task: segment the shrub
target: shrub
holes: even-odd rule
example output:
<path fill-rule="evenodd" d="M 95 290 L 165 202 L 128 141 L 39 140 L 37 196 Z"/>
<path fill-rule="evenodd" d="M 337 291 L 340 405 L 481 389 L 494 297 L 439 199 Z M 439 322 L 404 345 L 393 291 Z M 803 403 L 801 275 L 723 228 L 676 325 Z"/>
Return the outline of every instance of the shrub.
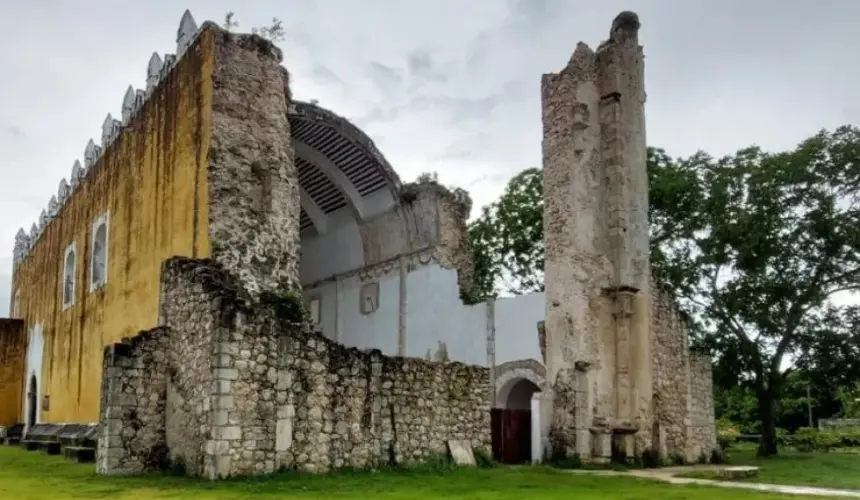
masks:
<path fill-rule="evenodd" d="M 790 436 L 789 432 L 786 429 L 778 428 L 777 427 L 776 432 L 777 443 L 780 445 L 785 445 L 789 444 Z"/>
<path fill-rule="evenodd" d="M 294 323 L 308 323 L 310 319 L 310 311 L 304 298 L 298 291 L 291 288 L 289 284 L 285 283 L 280 283 L 276 289 L 263 291 L 260 296 L 260 301 L 263 306 L 267 307 L 272 311 L 276 318 Z"/>
<path fill-rule="evenodd" d="M 816 444 L 816 448 L 821 451 L 829 451 L 834 448 L 838 448 L 841 444 L 840 434 L 838 432 L 830 431 L 819 431 L 817 435 Z"/>
<path fill-rule="evenodd" d="M 662 465 L 659 453 L 655 448 L 649 448 L 643 452 L 640 458 L 640 463 L 643 468 L 658 468 Z"/>
<path fill-rule="evenodd" d="M 798 428 L 792 438 L 791 442 L 795 449 L 802 452 L 810 452 L 817 449 L 817 429 L 806 427 Z"/>
<path fill-rule="evenodd" d="M 485 448 L 473 448 L 473 452 L 476 462 L 477 466 L 481 468 L 492 468 L 497 466 L 490 453 L 489 454 Z"/>
<path fill-rule="evenodd" d="M 846 430 L 839 432 L 841 446 L 846 447 L 860 447 L 860 429 L 846 429 Z"/>
<path fill-rule="evenodd" d="M 567 455 L 563 450 L 559 451 L 554 451 L 549 458 L 549 463 L 551 467 L 562 469 L 579 469 L 583 467 L 582 462 L 578 454 Z"/>
<path fill-rule="evenodd" d="M 821 431 L 814 428 L 804 427 L 797 430 L 790 440 L 795 449 L 802 452 L 821 451 L 826 452 L 839 447 L 849 447 L 856 446 L 860 439 L 860 434 L 855 431 Z"/>
<path fill-rule="evenodd" d="M 710 464 L 722 464 L 727 463 L 727 457 L 724 450 L 717 448 L 712 451 L 710 458 Z"/>
<path fill-rule="evenodd" d="M 726 419 L 719 419 L 717 422 L 717 432 L 718 444 L 722 450 L 727 450 L 737 441 L 740 431 L 737 425 Z"/>

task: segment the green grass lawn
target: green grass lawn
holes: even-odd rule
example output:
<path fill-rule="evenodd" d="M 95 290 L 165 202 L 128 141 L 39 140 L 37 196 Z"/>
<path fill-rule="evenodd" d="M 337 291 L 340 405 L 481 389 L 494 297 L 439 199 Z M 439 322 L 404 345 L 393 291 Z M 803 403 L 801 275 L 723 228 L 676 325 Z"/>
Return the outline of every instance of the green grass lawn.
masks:
<path fill-rule="evenodd" d="M 220 500 L 227 499 L 359 499 L 363 500 L 418 499 L 456 499 L 460 498 L 504 500 L 563 499 L 642 499 L 679 500 L 684 499 L 741 500 L 790 498 L 799 499 L 803 497 L 694 486 L 677 486 L 631 478 L 580 475 L 546 468 L 520 468 L 458 469 L 441 472 L 413 471 L 406 472 L 362 473 L 315 476 L 286 473 L 260 478 L 213 482 L 166 476 L 111 478 L 95 476 L 92 464 L 72 464 L 59 457 L 24 451 L 20 448 L 0 446 L 0 499 L 8 500 L 111 499 L 134 499 L 138 500 L 167 499 Z"/>
<path fill-rule="evenodd" d="M 756 458 L 754 448 L 747 446 L 729 452 L 729 461 L 731 465 L 752 465 L 760 468 L 758 477 L 749 480 L 760 483 L 798 485 L 860 490 L 860 450 L 839 450 L 826 453 L 822 452 L 801 453 L 785 448 L 775 457 L 764 459 Z M 686 476 L 712 479 L 713 473 L 697 472 Z"/>

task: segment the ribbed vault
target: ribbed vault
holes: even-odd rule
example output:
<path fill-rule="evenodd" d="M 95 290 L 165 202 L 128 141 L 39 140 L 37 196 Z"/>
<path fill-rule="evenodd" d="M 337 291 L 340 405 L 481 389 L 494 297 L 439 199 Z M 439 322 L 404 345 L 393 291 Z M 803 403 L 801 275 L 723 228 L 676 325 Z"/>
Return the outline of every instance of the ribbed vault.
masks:
<path fill-rule="evenodd" d="M 347 120 L 315 104 L 303 102 L 293 102 L 288 114 L 295 149 L 295 156 L 299 177 L 302 209 L 299 229 L 303 232 L 312 228 L 319 234 L 324 234 L 328 229 L 328 215 L 347 207 L 359 221 L 369 215 L 365 205 L 365 199 L 386 189 L 394 201 L 401 184 L 397 175 L 367 135 Z"/>

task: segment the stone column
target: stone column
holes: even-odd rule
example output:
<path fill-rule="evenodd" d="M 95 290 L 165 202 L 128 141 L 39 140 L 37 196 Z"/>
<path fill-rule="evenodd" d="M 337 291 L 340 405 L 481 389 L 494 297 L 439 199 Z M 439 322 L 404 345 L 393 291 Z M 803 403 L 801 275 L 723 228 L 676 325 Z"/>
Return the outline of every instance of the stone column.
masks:
<path fill-rule="evenodd" d="M 532 396 L 530 403 L 531 415 L 531 463 L 536 464 L 540 463 L 543 457 L 543 446 L 541 418 L 541 408 L 542 396 L 540 392 L 536 392 Z"/>
<path fill-rule="evenodd" d="M 635 13 L 623 12 L 613 21 L 609 38 L 594 51 L 580 42 L 566 67 L 557 73 L 542 76 L 543 131 L 546 322 L 546 359 L 548 379 L 556 388 L 554 425 L 561 425 L 573 416 L 576 430 L 576 452 L 587 461 L 597 449 L 600 457 L 609 458 L 614 433 L 629 435 L 635 432 L 644 446 L 650 445 L 651 370 L 650 361 L 650 271 L 647 217 L 648 207 L 644 112 L 643 57 L 638 41 L 639 20 Z M 560 373 L 575 373 L 576 398 L 565 398 L 570 381 Z M 629 453 L 635 452 L 629 438 L 623 438 L 621 444 Z M 556 429 L 555 436 L 567 436 L 570 430 Z"/>
<path fill-rule="evenodd" d="M 123 374 L 125 369 L 130 367 L 130 360 L 123 356 L 121 351 L 126 347 L 120 344 L 107 347 L 104 354 L 100 424 L 98 434 L 96 457 L 97 474 L 112 475 L 127 473 L 123 466 L 128 453 L 122 437 L 123 417 L 123 408 L 134 401 L 127 401 L 123 392 Z"/>
<path fill-rule="evenodd" d="M 634 13 L 622 13 L 613 22 L 609 40 L 599 47 L 596 55 L 599 69 L 600 113 L 602 168 L 605 178 L 607 224 L 606 229 L 607 255 L 612 263 L 609 287 L 614 304 L 615 362 L 615 414 L 611 425 L 619 437 L 615 443 L 629 456 L 635 453 L 630 433 L 635 430 L 642 448 L 649 445 L 652 384 L 650 346 L 650 268 L 648 230 L 648 184 L 646 163 L 644 70 L 642 49 L 638 43 L 639 19 Z"/>
<path fill-rule="evenodd" d="M 399 266 L 399 295 L 398 318 L 398 355 L 402 357 L 406 356 L 407 348 L 407 315 L 408 317 L 407 288 L 408 265 L 406 256 L 401 255 L 398 262 Z"/>
<path fill-rule="evenodd" d="M 496 408 L 496 390 L 495 385 L 496 381 L 495 340 L 495 297 L 488 297 L 486 304 L 486 342 L 487 364 L 489 371 L 488 402 L 491 408 Z"/>

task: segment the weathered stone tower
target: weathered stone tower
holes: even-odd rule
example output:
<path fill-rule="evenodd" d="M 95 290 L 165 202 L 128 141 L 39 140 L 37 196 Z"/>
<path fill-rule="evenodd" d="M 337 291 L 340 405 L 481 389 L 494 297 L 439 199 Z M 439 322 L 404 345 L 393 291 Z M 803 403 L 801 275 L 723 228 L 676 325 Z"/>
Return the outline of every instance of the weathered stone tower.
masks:
<path fill-rule="evenodd" d="M 550 442 L 555 452 L 575 453 L 585 460 L 609 460 L 613 447 L 629 456 L 650 448 L 652 383 L 650 343 L 651 306 L 648 225 L 648 191 L 644 105 L 645 98 L 643 52 L 638 42 L 639 20 L 634 12 L 621 12 L 612 23 L 610 38 L 593 51 L 585 43 L 579 43 L 567 66 L 558 73 L 542 76 L 543 152 L 545 202 L 547 374 L 555 392 Z"/>

